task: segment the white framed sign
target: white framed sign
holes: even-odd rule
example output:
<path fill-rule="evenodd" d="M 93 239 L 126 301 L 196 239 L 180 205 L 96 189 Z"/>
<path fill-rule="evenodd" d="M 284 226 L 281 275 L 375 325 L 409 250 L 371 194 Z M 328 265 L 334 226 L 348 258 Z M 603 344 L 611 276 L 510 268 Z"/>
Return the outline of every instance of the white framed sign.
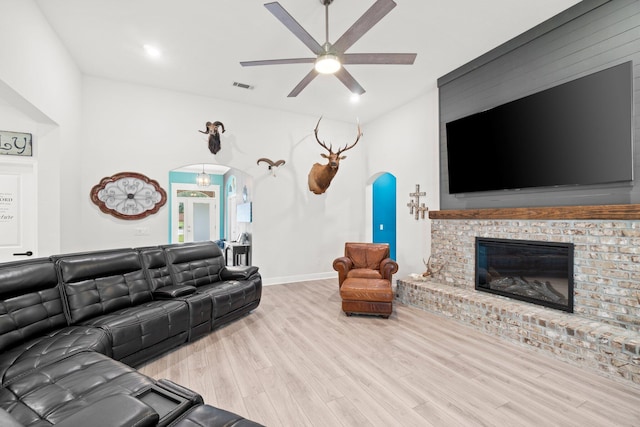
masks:
<path fill-rule="evenodd" d="M 27 133 L 4 131 L 0 130 L 0 155 L 8 155 L 25 156 L 29 157 L 32 156 L 32 133 Z"/>

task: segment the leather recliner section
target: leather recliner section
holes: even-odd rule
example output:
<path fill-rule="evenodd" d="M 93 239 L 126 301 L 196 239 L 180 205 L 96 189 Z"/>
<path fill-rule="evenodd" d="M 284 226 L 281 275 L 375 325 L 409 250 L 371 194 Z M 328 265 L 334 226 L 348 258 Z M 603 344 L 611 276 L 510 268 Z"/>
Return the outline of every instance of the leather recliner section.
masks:
<path fill-rule="evenodd" d="M 215 328 L 246 314 L 258 306 L 261 298 L 262 288 L 262 281 L 256 266 L 242 266 L 226 267 L 223 253 L 219 246 L 212 242 L 200 242 L 191 244 L 163 246 L 167 266 L 174 285 L 196 287 L 196 293 L 206 295 L 212 300 L 212 327 Z"/>
<path fill-rule="evenodd" d="M 112 354 L 115 359 L 133 365 L 138 364 L 166 350 L 186 342 L 189 328 L 189 314 L 187 304 L 179 300 L 153 300 L 152 291 L 146 279 L 138 252 L 132 249 L 125 249 L 108 252 L 80 254 L 59 257 L 56 261 L 60 276 L 61 291 L 66 301 L 68 319 L 70 324 L 98 327 L 106 331 L 111 337 Z"/>
<path fill-rule="evenodd" d="M 54 263 L 48 259 L 41 258 L 30 260 L 0 264 L 0 354 L 0 376 L 3 384 L 13 378 L 24 374 L 73 353 L 89 349 L 111 356 L 111 339 L 105 331 L 85 326 L 68 327 L 65 317 Z"/>

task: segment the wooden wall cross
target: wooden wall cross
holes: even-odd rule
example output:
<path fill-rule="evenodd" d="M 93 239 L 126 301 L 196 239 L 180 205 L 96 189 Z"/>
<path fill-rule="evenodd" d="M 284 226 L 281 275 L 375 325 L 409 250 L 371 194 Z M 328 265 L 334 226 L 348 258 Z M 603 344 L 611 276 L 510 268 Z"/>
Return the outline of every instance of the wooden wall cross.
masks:
<path fill-rule="evenodd" d="M 415 198 L 408 203 L 407 202 L 407 207 L 409 207 L 410 213 L 415 215 L 415 219 L 418 220 L 421 213 L 422 215 L 422 219 L 426 218 L 425 217 L 425 213 L 428 211 L 428 207 L 425 206 L 425 203 L 420 203 L 420 196 L 426 196 L 426 192 L 420 192 L 420 185 L 416 183 L 416 190 L 414 193 L 410 193 L 409 196 Z"/>

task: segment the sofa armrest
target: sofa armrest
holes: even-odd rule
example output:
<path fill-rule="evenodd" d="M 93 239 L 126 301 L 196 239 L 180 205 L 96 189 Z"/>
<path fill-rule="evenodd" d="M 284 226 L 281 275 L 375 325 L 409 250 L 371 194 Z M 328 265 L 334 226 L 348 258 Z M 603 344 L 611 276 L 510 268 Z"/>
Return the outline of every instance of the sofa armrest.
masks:
<path fill-rule="evenodd" d="M 226 266 L 221 269 L 220 274 L 221 280 L 240 280 L 247 279 L 254 274 L 257 273 L 259 268 L 255 266 Z"/>
<path fill-rule="evenodd" d="M 120 394 L 107 397 L 84 408 L 67 418 L 56 424 L 57 427 L 66 427 L 89 426 L 96 427 L 121 426 L 133 426 L 137 427 L 154 426 L 159 422 L 159 415 L 147 405 L 136 398 L 129 395 Z"/>
<path fill-rule="evenodd" d="M 204 404 L 203 399 L 201 395 L 193 391 L 171 381 L 166 379 L 159 379 L 156 385 L 161 388 L 182 397 L 190 402 L 192 406 L 199 404 Z"/>
<path fill-rule="evenodd" d="M 390 258 L 385 258 L 387 259 L 382 260 L 380 266 L 380 271 L 382 278 L 387 280 L 392 281 L 392 275 L 398 271 L 398 264 L 394 260 Z"/>
<path fill-rule="evenodd" d="M 349 258 L 345 256 L 334 259 L 333 268 L 338 272 L 339 286 L 342 286 L 342 284 L 346 278 L 348 273 L 353 267 L 353 261 Z"/>
<path fill-rule="evenodd" d="M 156 289 L 153 293 L 154 299 L 172 299 L 178 297 L 182 297 L 190 295 L 195 293 L 196 289 L 194 286 L 186 285 L 169 285 L 171 286 L 166 286 Z"/>

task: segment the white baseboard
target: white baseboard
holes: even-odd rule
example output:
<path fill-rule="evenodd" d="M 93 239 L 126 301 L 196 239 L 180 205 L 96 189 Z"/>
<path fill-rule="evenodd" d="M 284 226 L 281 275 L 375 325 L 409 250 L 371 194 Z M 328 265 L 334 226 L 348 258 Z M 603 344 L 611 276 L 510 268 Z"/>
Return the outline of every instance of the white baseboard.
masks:
<path fill-rule="evenodd" d="M 318 273 L 302 275 L 292 276 L 285 276 L 281 277 L 267 278 L 263 277 L 262 282 L 263 286 L 267 286 L 272 285 L 307 281 L 316 280 L 328 279 L 335 278 L 337 281 L 337 272 L 333 271 L 333 272 Z"/>

